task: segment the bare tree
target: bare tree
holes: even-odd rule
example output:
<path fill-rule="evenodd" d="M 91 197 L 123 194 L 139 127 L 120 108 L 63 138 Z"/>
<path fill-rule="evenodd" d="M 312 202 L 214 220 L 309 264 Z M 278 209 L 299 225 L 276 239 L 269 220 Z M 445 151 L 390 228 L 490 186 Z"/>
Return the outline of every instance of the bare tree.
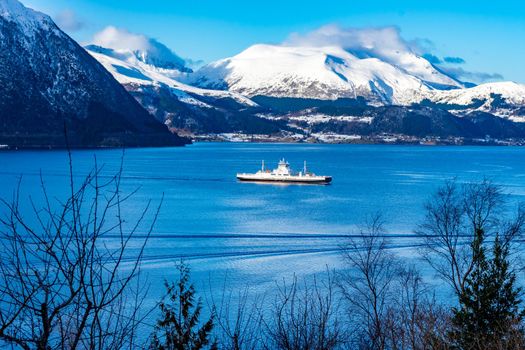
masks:
<path fill-rule="evenodd" d="M 94 168 L 77 184 L 71 154 L 69 153 L 68 195 L 66 200 L 62 201 L 49 195 L 44 181 L 41 175 L 42 205 L 37 205 L 32 197 L 21 203 L 21 180 L 12 201 L 2 200 L 4 214 L 0 220 L 0 342 L 15 348 L 44 350 L 53 349 L 111 349 L 136 348 L 136 331 L 141 319 L 139 312 L 144 291 L 136 279 L 146 243 L 157 217 L 160 206 L 152 209 L 149 201 L 134 222 L 126 222 L 123 216 L 123 204 L 134 192 L 126 195 L 121 191 L 122 163 L 117 173 L 111 177 L 102 176 L 95 157 Z M 134 240 L 135 234 L 144 228 L 146 233 L 143 238 Z M 131 255 L 131 243 L 135 252 Z"/>
<path fill-rule="evenodd" d="M 264 341 L 263 345 L 265 349 L 300 350 L 304 349 L 319 350 L 327 350 L 336 349 L 344 344 L 344 336 L 339 319 L 338 303 L 335 297 L 335 285 L 332 273 L 327 272 L 327 276 L 322 283 L 315 276 L 311 282 L 305 281 L 304 286 L 299 286 L 296 277 L 290 285 L 285 283 L 278 287 L 278 293 L 273 307 L 264 317 Z"/>
<path fill-rule="evenodd" d="M 396 258 L 387 248 L 388 241 L 384 234 L 383 221 L 379 214 L 374 216 L 358 236 L 352 237 L 346 245 L 342 247 L 343 258 L 347 265 L 347 271 L 341 274 L 338 282 L 344 297 L 350 306 L 349 311 L 350 323 L 356 328 L 353 332 L 354 338 L 354 347 L 369 349 L 387 349 L 387 343 L 388 329 L 392 329 L 392 293 L 399 268 Z"/>
<path fill-rule="evenodd" d="M 412 265 L 402 268 L 397 278 L 397 285 L 394 292 L 394 301 L 391 307 L 394 315 L 390 318 L 392 326 L 388 328 L 387 347 L 391 349 L 422 350 L 433 350 L 448 349 L 447 340 L 448 333 L 451 328 L 450 315 L 450 311 L 446 309 L 437 303 L 429 286 L 425 284 L 418 270 Z"/>
<path fill-rule="evenodd" d="M 349 308 L 348 313 L 352 336 L 351 349 L 420 350 L 447 350 L 446 336 L 450 328 L 450 313 L 435 302 L 432 291 L 424 281 L 415 266 L 403 264 L 390 249 L 390 242 L 383 226 L 383 222 L 380 214 L 376 214 L 359 234 L 351 238 L 342 250 L 343 258 L 346 263 L 346 270 L 340 274 L 339 284 Z"/>
<path fill-rule="evenodd" d="M 216 320 L 219 343 L 222 349 L 235 350 L 244 350 L 261 349 L 263 338 L 261 332 L 263 328 L 263 320 L 262 307 L 264 299 L 250 293 L 249 287 L 237 292 L 226 289 L 226 283 L 225 283 L 219 300 L 215 300 L 211 290 L 211 304 L 210 309 L 216 310 L 217 316 Z"/>
<path fill-rule="evenodd" d="M 510 219 L 506 219 L 503 212 L 505 201 L 500 187 L 487 180 L 476 183 L 471 183 L 460 186 L 454 181 L 450 181 L 440 188 L 425 207 L 426 211 L 425 219 L 416 232 L 423 241 L 422 256 L 443 280 L 451 286 L 458 296 L 464 291 L 466 278 L 471 274 L 474 267 L 472 251 L 472 243 L 478 231 L 483 230 L 486 237 L 493 237 L 498 231 L 505 245 L 510 244 L 518 237 L 522 235 L 525 224 L 525 211 L 520 206 L 515 217 Z"/>

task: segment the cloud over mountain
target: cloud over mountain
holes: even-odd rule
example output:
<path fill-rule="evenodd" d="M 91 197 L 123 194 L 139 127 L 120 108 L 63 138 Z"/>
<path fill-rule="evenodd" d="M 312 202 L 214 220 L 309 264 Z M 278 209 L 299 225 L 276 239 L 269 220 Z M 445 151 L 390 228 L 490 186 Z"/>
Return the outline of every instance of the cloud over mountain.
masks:
<path fill-rule="evenodd" d="M 465 64 L 466 62 L 463 58 L 459 57 L 445 57 L 443 58 L 444 62 L 452 64 Z"/>
<path fill-rule="evenodd" d="M 306 34 L 292 33 L 283 44 L 287 46 L 312 46 L 316 47 L 331 46 L 335 46 L 342 47 L 351 51 L 355 51 L 380 57 L 390 56 L 396 52 L 412 52 L 413 49 L 410 44 L 401 37 L 399 28 L 392 26 L 368 28 L 357 28 L 349 27 L 345 28 L 331 24 L 319 28 Z"/>
<path fill-rule="evenodd" d="M 428 53 L 426 53 L 421 56 L 424 58 L 428 61 L 433 64 L 440 64 L 443 62 L 440 58 L 435 55 Z"/>
<path fill-rule="evenodd" d="M 101 31 L 95 34 L 91 42 L 94 45 L 119 51 L 132 51 L 143 63 L 153 64 L 159 67 L 168 68 L 175 68 L 179 69 L 184 68 L 185 64 L 184 60 L 178 56 L 169 48 L 155 39 L 142 34 L 133 33 L 123 28 L 119 28 L 112 26 L 108 26 Z"/>
<path fill-rule="evenodd" d="M 77 14 L 73 11 L 69 9 L 65 9 L 54 16 L 53 18 L 56 24 L 63 30 L 70 32 L 75 32 L 80 30 L 85 27 L 85 22 L 78 18 Z"/>
<path fill-rule="evenodd" d="M 460 67 L 440 66 L 440 69 L 449 75 L 461 80 L 468 81 L 476 82 L 477 83 L 482 82 L 503 80 L 504 79 L 503 75 L 498 73 L 494 73 L 478 72 L 468 71 Z"/>
<path fill-rule="evenodd" d="M 342 27 L 331 24 L 319 28 L 305 34 L 294 33 L 281 45 L 295 47 L 339 47 L 360 59 L 375 58 L 394 66 L 414 76 L 431 85 L 436 86 L 463 87 L 462 83 L 437 71 L 431 60 L 426 59 L 421 55 L 434 44 L 428 40 L 419 39 L 412 41 L 407 41 L 401 36 L 400 29 L 394 26 L 361 28 L 349 27 Z"/>
<path fill-rule="evenodd" d="M 441 57 L 434 53 L 434 44 L 430 39 L 418 38 L 410 41 L 403 38 L 400 30 L 397 26 L 369 27 L 360 28 L 354 27 L 342 27 L 334 24 L 330 24 L 304 34 L 292 33 L 282 45 L 289 46 L 312 46 L 316 47 L 333 46 L 338 46 L 361 58 L 375 57 L 406 69 L 410 72 L 413 65 L 414 59 L 410 58 L 411 63 L 406 64 L 408 57 L 415 55 L 421 57 L 437 68 L 455 79 L 472 81 L 479 83 L 503 78 L 500 73 L 472 72 L 456 65 L 462 65 L 466 63 L 464 59 L 453 55 Z"/>

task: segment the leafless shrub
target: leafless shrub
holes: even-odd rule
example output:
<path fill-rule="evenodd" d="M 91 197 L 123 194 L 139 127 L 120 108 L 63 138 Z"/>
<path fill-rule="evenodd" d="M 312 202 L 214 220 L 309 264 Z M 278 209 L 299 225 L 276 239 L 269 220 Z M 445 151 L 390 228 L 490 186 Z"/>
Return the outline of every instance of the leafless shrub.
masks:
<path fill-rule="evenodd" d="M 134 223 L 127 223 L 124 218 L 122 204 L 130 197 L 121 192 L 122 163 L 118 173 L 108 179 L 100 175 L 101 171 L 96 162 L 93 169 L 80 183 L 76 183 L 72 160 L 69 153 L 69 194 L 64 202 L 49 195 L 41 176 L 41 185 L 43 204 L 41 208 L 29 197 L 30 215 L 21 204 L 21 181 L 11 201 L 2 200 L 4 214 L 0 221 L 0 342 L 21 349 L 111 349 L 136 348 L 136 329 L 142 318 L 139 313 L 144 290 L 136 280 L 145 245 L 157 217 L 160 206 L 152 209 L 150 201 Z M 141 240 L 136 254 L 131 255 L 128 248 L 135 234 L 146 225 L 146 238 Z M 111 242 L 105 238 L 110 233 L 116 235 Z"/>
<path fill-rule="evenodd" d="M 418 270 L 413 266 L 407 266 L 402 269 L 397 277 L 396 287 L 393 292 L 393 303 L 390 307 L 392 316 L 389 317 L 390 323 L 388 327 L 387 346 L 388 349 L 424 350 L 432 350 L 447 349 L 447 336 L 451 326 L 450 319 L 450 311 L 437 303 L 430 288 L 424 282 Z"/>
<path fill-rule="evenodd" d="M 250 293 L 249 287 L 237 292 L 231 290 L 227 290 L 225 283 L 219 300 L 215 300 L 213 291 L 211 291 L 211 309 L 216 310 L 217 316 L 217 332 L 221 349 L 236 350 L 244 350 L 261 349 L 263 338 L 262 332 L 263 328 L 263 316 L 262 311 L 264 299 Z"/>
<path fill-rule="evenodd" d="M 342 254 L 347 269 L 339 275 L 338 283 L 348 308 L 347 319 L 351 329 L 351 349 L 369 349 L 430 350 L 447 349 L 445 340 L 450 327 L 450 315 L 446 309 L 437 304 L 429 287 L 424 282 L 418 270 L 412 265 L 404 264 L 389 248 L 390 243 L 384 229 L 381 215 L 375 214 L 360 234 L 351 238 L 347 244 L 342 247 Z"/>
<path fill-rule="evenodd" d="M 351 238 L 347 244 L 342 247 L 342 256 L 347 265 L 347 271 L 340 274 L 338 283 L 349 308 L 348 314 L 349 318 L 348 322 L 354 327 L 353 333 L 353 347 L 364 349 L 386 349 L 387 344 L 388 328 L 392 329 L 392 309 L 393 297 L 392 293 L 399 267 L 395 257 L 387 249 L 388 241 L 384 234 L 383 222 L 380 215 L 375 215 L 357 237 Z"/>
<path fill-rule="evenodd" d="M 323 282 L 319 282 L 315 276 L 311 282 L 305 281 L 304 285 L 299 285 L 295 277 L 291 284 L 284 283 L 278 287 L 278 293 L 274 305 L 264 317 L 264 338 L 263 348 L 268 349 L 297 350 L 303 349 L 324 350 L 337 349 L 344 344 L 344 336 L 338 316 L 338 305 L 335 293 L 335 285 L 332 273 L 328 272 Z"/>

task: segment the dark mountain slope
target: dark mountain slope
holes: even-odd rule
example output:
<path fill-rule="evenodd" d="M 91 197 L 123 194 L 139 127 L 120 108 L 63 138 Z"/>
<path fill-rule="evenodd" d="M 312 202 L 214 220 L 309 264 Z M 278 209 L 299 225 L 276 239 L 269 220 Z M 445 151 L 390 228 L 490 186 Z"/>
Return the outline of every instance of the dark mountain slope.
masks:
<path fill-rule="evenodd" d="M 61 147 L 65 145 L 64 125 L 67 129 L 71 147 L 123 146 L 159 146 L 183 144 L 187 141 L 169 132 L 165 125 L 159 122 L 140 106 L 112 76 L 91 55 L 58 28 L 49 17 L 24 7 L 17 0 L 1 0 L 0 5 L 0 143 L 18 147 Z"/>

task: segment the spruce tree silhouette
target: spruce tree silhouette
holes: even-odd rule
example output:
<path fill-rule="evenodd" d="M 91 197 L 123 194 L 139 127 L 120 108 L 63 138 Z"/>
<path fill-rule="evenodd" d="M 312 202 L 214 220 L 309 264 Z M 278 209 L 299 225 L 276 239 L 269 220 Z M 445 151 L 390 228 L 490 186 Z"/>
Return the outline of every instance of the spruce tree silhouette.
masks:
<path fill-rule="evenodd" d="M 454 327 L 451 337 L 455 346 L 460 349 L 520 349 L 524 344 L 524 336 L 522 326 L 523 312 L 520 308 L 522 289 L 516 285 L 516 276 L 509 266 L 509 242 L 503 242 L 497 234 L 492 247 L 492 256 L 488 258 L 486 252 L 485 232 L 482 228 L 478 228 L 472 246 L 474 268 L 471 274 L 466 280 L 465 290 L 460 296 L 459 307 L 454 309 L 452 322 Z"/>
<path fill-rule="evenodd" d="M 209 319 L 204 323 L 200 321 L 202 310 L 202 303 L 200 299 L 196 299 L 196 292 L 194 286 L 190 281 L 190 269 L 182 262 L 176 266 L 179 273 L 179 279 L 177 283 L 170 283 L 165 280 L 165 286 L 167 290 L 166 295 L 159 305 L 162 314 L 154 330 L 152 342 L 150 348 L 153 350 L 193 350 L 208 349 L 212 350 L 217 349 L 217 343 L 211 340 L 211 333 L 213 329 L 215 316 L 213 310 Z"/>

